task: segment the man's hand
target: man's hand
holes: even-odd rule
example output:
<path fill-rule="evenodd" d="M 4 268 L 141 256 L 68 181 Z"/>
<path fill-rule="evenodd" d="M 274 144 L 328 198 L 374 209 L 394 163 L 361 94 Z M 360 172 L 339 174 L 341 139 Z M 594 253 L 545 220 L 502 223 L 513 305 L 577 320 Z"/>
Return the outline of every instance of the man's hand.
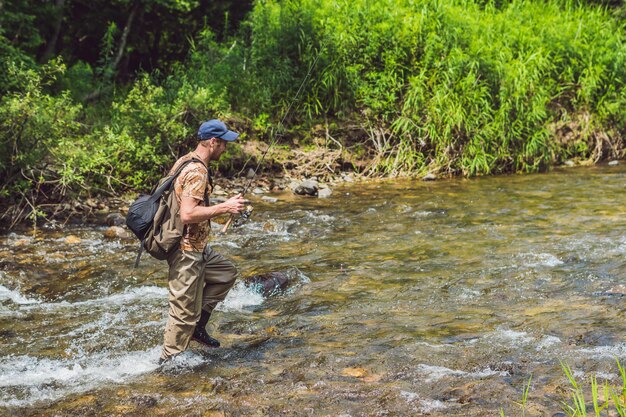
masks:
<path fill-rule="evenodd" d="M 240 212 L 244 209 L 244 199 L 241 193 L 237 195 L 230 198 L 223 203 L 222 204 L 226 212 L 232 214 L 236 214 Z"/>
<path fill-rule="evenodd" d="M 191 197 L 183 197 L 182 200 L 180 210 L 180 216 L 183 224 L 201 223 L 199 222 L 224 214 L 236 214 L 240 212 L 244 209 L 244 199 L 242 195 L 238 194 L 222 203 L 207 207 L 199 205 L 200 201 Z"/>

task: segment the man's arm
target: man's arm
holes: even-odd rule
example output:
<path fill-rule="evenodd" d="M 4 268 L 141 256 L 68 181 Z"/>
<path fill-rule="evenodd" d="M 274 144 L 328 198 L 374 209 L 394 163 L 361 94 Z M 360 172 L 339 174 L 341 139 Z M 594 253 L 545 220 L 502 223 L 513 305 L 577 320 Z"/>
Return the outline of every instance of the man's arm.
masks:
<path fill-rule="evenodd" d="M 199 205 L 200 201 L 191 197 L 183 197 L 181 200 L 180 213 L 181 221 L 185 224 L 192 224 L 201 222 L 223 214 L 236 214 L 243 210 L 244 206 L 244 200 L 243 195 L 239 194 L 222 203 L 206 207 Z"/>

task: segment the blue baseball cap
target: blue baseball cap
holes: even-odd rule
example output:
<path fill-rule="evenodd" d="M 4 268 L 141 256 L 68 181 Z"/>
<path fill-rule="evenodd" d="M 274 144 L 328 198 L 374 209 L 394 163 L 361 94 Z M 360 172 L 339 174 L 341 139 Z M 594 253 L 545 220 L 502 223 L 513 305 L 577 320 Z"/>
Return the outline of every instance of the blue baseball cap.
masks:
<path fill-rule="evenodd" d="M 230 142 L 236 140 L 239 135 L 240 134 L 233 131 L 228 130 L 226 126 L 222 121 L 213 119 L 205 122 L 200 125 L 198 132 L 198 140 L 207 140 L 215 137 L 216 138 L 222 139 Z"/>

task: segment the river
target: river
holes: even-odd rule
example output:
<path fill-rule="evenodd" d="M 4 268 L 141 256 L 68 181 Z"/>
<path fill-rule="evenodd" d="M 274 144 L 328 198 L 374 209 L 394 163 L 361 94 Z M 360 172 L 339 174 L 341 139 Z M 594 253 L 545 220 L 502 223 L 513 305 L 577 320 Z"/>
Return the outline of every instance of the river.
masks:
<path fill-rule="evenodd" d="M 405 180 L 349 184 L 335 189 L 329 200 L 279 194 L 276 204 L 254 199 L 255 211 L 249 223 L 211 241 L 214 247 L 237 263 L 242 275 L 281 270 L 291 274 L 293 284 L 286 291 L 266 298 L 238 282 L 208 327 L 224 346 L 210 351 L 195 345 L 169 365 L 159 368 L 158 358 L 167 311 L 166 266 L 144 255 L 139 269 L 132 269 L 137 247 L 133 240 L 104 239 L 103 226 L 83 224 L 38 233 L 14 232 L 0 236 L 0 414 L 22 416 L 107 415 L 224 416 L 464 416 L 519 415 L 523 388 L 530 380 L 529 415 L 558 415 L 569 386 L 560 362 L 568 363 L 581 381 L 595 374 L 599 381 L 621 386 L 616 360 L 626 363 L 626 164 L 558 170 L 545 174 L 504 176 L 427 182 Z"/>

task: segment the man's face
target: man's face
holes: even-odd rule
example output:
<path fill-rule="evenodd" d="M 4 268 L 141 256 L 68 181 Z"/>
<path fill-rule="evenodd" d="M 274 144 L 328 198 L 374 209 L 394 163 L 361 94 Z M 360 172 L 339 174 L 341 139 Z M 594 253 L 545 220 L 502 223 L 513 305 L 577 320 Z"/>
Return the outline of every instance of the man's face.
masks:
<path fill-rule="evenodd" d="M 220 157 L 225 150 L 226 149 L 227 141 L 217 138 L 213 138 L 214 144 L 213 151 L 211 157 L 212 160 L 219 160 Z"/>

